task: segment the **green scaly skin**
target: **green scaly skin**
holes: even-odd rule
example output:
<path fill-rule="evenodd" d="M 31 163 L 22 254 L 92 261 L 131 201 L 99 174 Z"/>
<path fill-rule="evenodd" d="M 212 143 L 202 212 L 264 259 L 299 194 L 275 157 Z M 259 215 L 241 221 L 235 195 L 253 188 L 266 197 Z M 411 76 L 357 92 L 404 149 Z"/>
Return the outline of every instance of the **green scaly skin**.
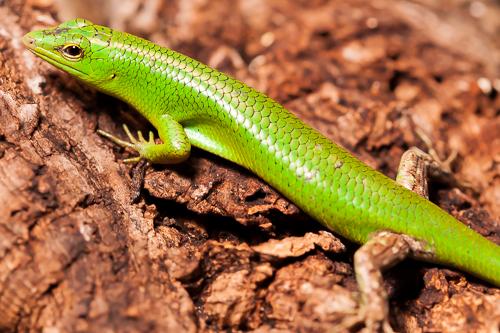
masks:
<path fill-rule="evenodd" d="M 154 163 L 178 163 L 188 158 L 191 145 L 201 148 L 245 167 L 266 181 L 310 215 L 335 232 L 355 242 L 365 243 L 374 232 L 386 230 L 408 235 L 425 243 L 430 254 L 422 255 L 419 259 L 443 264 L 458 268 L 500 286 L 500 247 L 471 230 L 435 205 L 369 167 L 304 123 L 271 98 L 226 75 L 184 55 L 129 34 L 115 31 L 82 19 L 76 19 L 64 23 L 55 28 L 28 33 L 23 39 L 28 48 L 38 56 L 99 90 L 126 101 L 133 106 L 156 127 L 163 144 L 141 141 L 133 146 L 142 157 Z M 64 47 L 74 44 L 77 48 L 69 49 Z"/>

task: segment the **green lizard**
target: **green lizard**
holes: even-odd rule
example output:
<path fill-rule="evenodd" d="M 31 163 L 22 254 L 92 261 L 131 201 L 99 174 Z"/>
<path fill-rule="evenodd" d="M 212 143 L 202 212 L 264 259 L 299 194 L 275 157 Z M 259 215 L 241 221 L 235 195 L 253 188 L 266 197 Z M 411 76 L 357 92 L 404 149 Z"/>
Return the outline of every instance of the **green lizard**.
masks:
<path fill-rule="evenodd" d="M 101 91 L 127 101 L 157 128 L 162 143 L 156 143 L 151 132 L 147 141 L 139 131 L 137 140 L 125 126 L 130 142 L 123 141 L 105 132 L 99 132 L 120 145 L 136 150 L 139 156 L 125 161 L 134 162 L 145 159 L 153 163 L 179 163 L 188 159 L 191 145 L 201 148 L 245 167 L 259 176 L 329 229 L 355 242 L 365 244 L 354 256 L 356 274 L 362 298 L 362 315 L 369 329 L 391 331 L 387 321 L 387 301 L 382 289 L 380 269 L 390 266 L 408 256 L 418 259 L 455 267 L 500 287 L 500 247 L 484 238 L 461 223 L 425 198 L 425 188 L 419 191 L 420 195 L 411 190 L 418 175 L 425 174 L 425 168 L 410 169 L 416 164 L 402 163 L 396 182 L 369 167 L 304 123 L 274 100 L 242 83 L 191 58 L 132 35 L 94 24 L 84 19 L 75 19 L 61 24 L 54 28 L 31 32 L 24 36 L 23 42 L 34 54 Z M 424 152 L 414 149 L 407 154 L 432 166 L 434 162 Z"/>

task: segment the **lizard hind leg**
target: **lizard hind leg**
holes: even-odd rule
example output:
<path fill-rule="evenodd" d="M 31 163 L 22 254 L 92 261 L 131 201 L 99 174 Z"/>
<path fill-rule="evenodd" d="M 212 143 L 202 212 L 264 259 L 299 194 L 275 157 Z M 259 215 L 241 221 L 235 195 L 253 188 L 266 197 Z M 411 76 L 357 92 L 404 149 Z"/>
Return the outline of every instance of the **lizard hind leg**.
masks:
<path fill-rule="evenodd" d="M 441 160 L 437 152 L 433 147 L 431 139 L 419 129 L 415 131 L 427 147 L 428 153 L 427 153 L 416 147 L 412 147 L 403 154 L 400 161 L 396 182 L 408 189 L 428 199 L 428 179 L 434 179 L 458 188 L 462 190 L 474 191 L 473 187 L 469 182 L 462 180 L 458 180 L 454 175 L 451 169 L 451 164 L 456 160 L 458 153 L 454 149 L 445 160 Z"/>
<path fill-rule="evenodd" d="M 424 250 L 424 244 L 408 236 L 387 231 L 381 231 L 372 236 L 369 241 L 365 244 L 355 253 L 354 260 L 355 273 L 359 288 L 361 299 L 361 309 L 359 318 L 365 321 L 367 332 L 393 332 L 388 319 L 389 312 L 388 297 L 383 284 L 382 271 L 395 265 L 411 254 L 417 254 L 423 256 L 427 255 Z M 441 162 L 435 154 L 426 153 L 416 147 L 412 147 L 404 153 L 401 159 L 396 180 L 399 184 L 423 197 L 428 198 L 428 173 L 434 178 L 438 178 L 453 184 L 457 184 L 451 172 L 449 165 L 452 160 Z"/>
<path fill-rule="evenodd" d="M 428 170 L 431 166 L 437 170 L 441 170 L 438 163 L 428 154 L 415 147 L 412 147 L 404 153 L 400 161 L 397 175 L 396 182 L 408 189 L 427 199 L 428 199 Z"/>
<path fill-rule="evenodd" d="M 355 253 L 354 260 L 355 273 L 360 293 L 360 319 L 364 320 L 366 328 L 368 332 L 379 332 L 392 333 L 393 331 L 388 318 L 389 314 L 388 297 L 384 287 L 382 272 L 383 270 L 393 266 L 407 257 L 410 252 L 410 245 L 402 235 L 386 231 L 383 231 L 376 234 Z"/>

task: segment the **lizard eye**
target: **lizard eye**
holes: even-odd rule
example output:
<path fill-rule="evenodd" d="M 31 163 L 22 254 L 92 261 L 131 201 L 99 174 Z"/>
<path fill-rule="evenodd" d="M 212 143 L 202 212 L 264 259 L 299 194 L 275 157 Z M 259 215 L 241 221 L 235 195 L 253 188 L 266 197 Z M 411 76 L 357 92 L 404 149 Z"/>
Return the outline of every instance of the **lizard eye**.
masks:
<path fill-rule="evenodd" d="M 62 55 L 69 60 L 76 60 L 80 59 L 83 55 L 83 49 L 81 48 L 77 45 L 73 44 L 68 44 L 70 45 L 65 45 L 61 50 Z"/>

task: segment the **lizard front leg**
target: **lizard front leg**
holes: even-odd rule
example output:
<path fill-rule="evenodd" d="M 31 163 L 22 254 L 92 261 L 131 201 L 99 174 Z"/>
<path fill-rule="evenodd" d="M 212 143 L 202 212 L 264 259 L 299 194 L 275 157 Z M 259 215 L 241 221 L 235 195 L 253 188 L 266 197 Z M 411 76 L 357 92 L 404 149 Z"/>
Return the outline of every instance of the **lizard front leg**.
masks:
<path fill-rule="evenodd" d="M 101 130 L 97 130 L 99 134 L 109 139 L 120 146 L 131 149 L 139 153 L 139 156 L 123 160 L 126 162 L 133 163 L 139 162 L 142 158 L 154 164 L 175 164 L 185 161 L 189 156 L 191 148 L 190 142 L 181 124 L 168 115 L 161 115 L 156 122 L 156 126 L 162 143 L 158 144 L 155 142 L 153 133 L 150 131 L 148 140 L 144 139 L 142 132 L 138 131 L 137 139 L 133 136 L 125 124 L 124 129 L 130 141 L 124 141 L 111 134 Z"/>

